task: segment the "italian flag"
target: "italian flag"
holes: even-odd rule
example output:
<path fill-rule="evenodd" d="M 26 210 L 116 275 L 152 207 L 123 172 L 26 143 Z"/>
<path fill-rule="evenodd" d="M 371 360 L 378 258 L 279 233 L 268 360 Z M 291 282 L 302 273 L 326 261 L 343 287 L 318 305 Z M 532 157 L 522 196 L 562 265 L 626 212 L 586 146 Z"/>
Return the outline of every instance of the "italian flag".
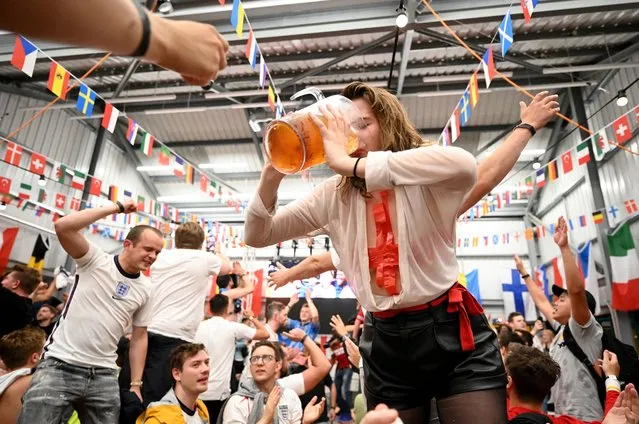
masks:
<path fill-rule="evenodd" d="M 154 136 L 147 132 L 144 137 L 141 145 L 141 149 L 145 155 L 150 156 L 151 156 L 154 142 Z"/>
<path fill-rule="evenodd" d="M 607 236 L 609 245 L 612 273 L 612 307 L 618 310 L 627 311 L 639 309 L 639 261 L 628 223 L 624 223 L 613 233 Z"/>
<path fill-rule="evenodd" d="M 577 146 L 577 154 L 578 164 L 581 165 L 587 164 L 590 160 L 590 157 L 588 147 L 588 139 Z"/>

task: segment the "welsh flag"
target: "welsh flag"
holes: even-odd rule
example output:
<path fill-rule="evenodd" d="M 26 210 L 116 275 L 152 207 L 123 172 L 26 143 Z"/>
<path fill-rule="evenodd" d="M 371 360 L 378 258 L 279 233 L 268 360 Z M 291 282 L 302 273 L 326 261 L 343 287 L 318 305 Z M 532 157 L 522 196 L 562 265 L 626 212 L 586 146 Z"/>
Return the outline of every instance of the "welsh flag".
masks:
<path fill-rule="evenodd" d="M 612 274 L 612 304 L 613 308 L 624 311 L 639 310 L 639 259 L 628 223 L 627 222 L 622 225 L 613 233 L 607 236 L 609 245 Z"/>

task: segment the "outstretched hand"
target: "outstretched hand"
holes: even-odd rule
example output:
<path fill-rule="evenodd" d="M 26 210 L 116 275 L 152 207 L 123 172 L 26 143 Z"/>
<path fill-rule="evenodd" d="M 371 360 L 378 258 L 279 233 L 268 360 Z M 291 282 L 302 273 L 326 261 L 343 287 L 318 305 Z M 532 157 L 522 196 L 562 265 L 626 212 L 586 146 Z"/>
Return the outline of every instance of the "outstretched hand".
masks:
<path fill-rule="evenodd" d="M 564 248 L 568 245 L 567 226 L 564 217 L 560 217 L 553 237 L 554 241 L 560 248 Z"/>
<path fill-rule="evenodd" d="M 520 102 L 520 117 L 522 122 L 530 124 L 537 130 L 538 130 L 544 127 L 560 109 L 559 104 L 557 101 L 559 95 L 550 95 L 547 90 L 537 94 L 532 101 L 527 106 L 525 102 Z"/>

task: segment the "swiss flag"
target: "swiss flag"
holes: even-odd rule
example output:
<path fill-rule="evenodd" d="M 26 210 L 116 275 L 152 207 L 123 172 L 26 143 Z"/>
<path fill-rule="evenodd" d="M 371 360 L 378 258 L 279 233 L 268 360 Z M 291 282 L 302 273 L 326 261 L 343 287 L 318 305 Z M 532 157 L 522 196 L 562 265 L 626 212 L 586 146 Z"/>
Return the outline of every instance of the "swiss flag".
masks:
<path fill-rule="evenodd" d="M 40 175 L 44 175 L 45 170 L 47 161 L 45 156 L 35 153 L 31 153 L 31 159 L 29 167 L 29 171 L 36 174 Z"/>
<path fill-rule="evenodd" d="M 562 166 L 564 174 L 566 174 L 572 171 L 573 169 L 573 162 L 572 158 L 571 151 L 568 151 L 561 155 L 562 162 Z"/>
<path fill-rule="evenodd" d="M 613 129 L 616 140 L 618 144 L 624 144 L 632 138 L 632 133 L 627 115 L 623 115 L 615 120 L 613 123 Z"/>
<path fill-rule="evenodd" d="M 60 209 L 64 209 L 66 201 L 66 197 L 64 194 L 58 193 L 57 192 L 55 199 L 55 204 L 56 208 Z"/>
<path fill-rule="evenodd" d="M 7 178 L 1 177 L 0 178 L 0 194 L 10 194 L 10 192 L 12 180 Z"/>
<path fill-rule="evenodd" d="M 99 196 L 101 195 L 101 187 L 102 181 L 96 177 L 92 177 L 91 180 L 90 192 L 88 192 L 92 195 Z"/>

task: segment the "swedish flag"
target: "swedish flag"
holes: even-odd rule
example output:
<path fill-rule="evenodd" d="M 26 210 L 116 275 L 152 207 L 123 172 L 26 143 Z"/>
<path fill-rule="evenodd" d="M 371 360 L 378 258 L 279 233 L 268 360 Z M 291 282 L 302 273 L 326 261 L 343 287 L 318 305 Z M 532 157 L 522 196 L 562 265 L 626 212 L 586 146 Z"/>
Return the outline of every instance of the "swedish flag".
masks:
<path fill-rule="evenodd" d="M 81 84 L 79 93 L 76 105 L 76 108 L 82 113 L 87 116 L 92 116 L 94 106 L 96 98 L 96 93 L 85 85 Z"/>

